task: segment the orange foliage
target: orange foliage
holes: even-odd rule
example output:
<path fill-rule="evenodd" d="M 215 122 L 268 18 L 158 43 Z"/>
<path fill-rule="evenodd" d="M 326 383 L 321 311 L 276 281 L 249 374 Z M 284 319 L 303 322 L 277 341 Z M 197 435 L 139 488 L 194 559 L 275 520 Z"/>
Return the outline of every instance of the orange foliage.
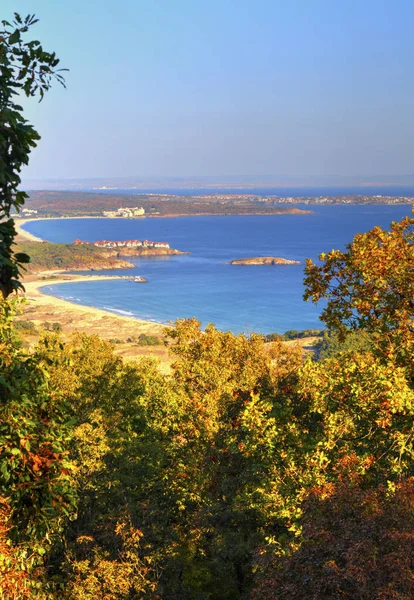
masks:
<path fill-rule="evenodd" d="M 28 580 L 28 574 L 20 564 L 18 553 L 15 548 L 11 545 L 8 536 L 9 529 L 7 522 L 9 517 L 10 509 L 4 499 L 0 498 L 0 600 L 22 600 L 29 597 Z"/>

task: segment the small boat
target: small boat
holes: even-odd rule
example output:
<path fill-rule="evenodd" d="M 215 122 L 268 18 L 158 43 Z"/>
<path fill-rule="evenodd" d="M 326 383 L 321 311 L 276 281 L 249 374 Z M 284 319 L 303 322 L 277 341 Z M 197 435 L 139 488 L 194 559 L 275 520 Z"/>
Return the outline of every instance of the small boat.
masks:
<path fill-rule="evenodd" d="M 133 281 L 136 283 L 147 283 L 147 279 L 145 277 L 141 276 L 136 276 Z"/>

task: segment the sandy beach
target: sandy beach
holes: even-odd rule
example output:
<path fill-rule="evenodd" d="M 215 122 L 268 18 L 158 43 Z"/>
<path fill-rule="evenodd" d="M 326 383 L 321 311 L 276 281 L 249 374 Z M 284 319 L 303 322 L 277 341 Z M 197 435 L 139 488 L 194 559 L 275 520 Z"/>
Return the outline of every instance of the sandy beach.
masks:
<path fill-rule="evenodd" d="M 168 371 L 170 362 L 167 349 L 163 343 L 157 346 L 138 346 L 135 341 L 141 334 L 155 336 L 162 340 L 164 336 L 165 326 L 160 324 L 125 316 L 119 316 L 104 310 L 72 303 L 41 292 L 40 288 L 49 285 L 81 281 L 116 280 L 124 276 L 86 275 L 69 274 L 59 271 L 46 271 L 41 273 L 26 276 L 22 282 L 25 288 L 24 295 L 26 302 L 22 307 L 23 313 L 18 319 L 32 322 L 39 331 L 45 330 L 45 324 L 60 323 L 63 339 L 69 339 L 74 332 L 86 333 L 90 335 L 96 334 L 104 339 L 113 341 L 115 353 L 127 360 L 136 360 L 144 356 L 153 356 L 161 360 L 161 369 Z M 29 241 L 44 242 L 41 238 L 35 236 L 23 229 L 23 225 L 36 219 L 19 219 L 14 221 L 19 238 Z M 27 340 L 33 343 L 36 339 L 35 335 L 31 340 L 29 335 Z"/>
<path fill-rule="evenodd" d="M 43 242 L 44 240 L 38 237 L 23 229 L 23 225 L 27 223 L 38 219 L 23 218 L 21 219 L 14 219 L 15 228 L 18 235 L 21 239 L 28 241 Z"/>
<path fill-rule="evenodd" d="M 114 342 L 114 352 L 127 360 L 136 360 L 144 356 L 153 356 L 161 360 L 161 368 L 167 372 L 170 362 L 167 349 L 163 343 L 157 346 L 138 346 L 136 340 L 142 334 L 156 336 L 162 341 L 164 336 L 165 326 L 160 324 L 129 317 L 115 315 L 104 310 L 76 304 L 42 293 L 39 288 L 48 285 L 66 283 L 76 281 L 92 281 L 117 279 L 117 276 L 101 276 L 59 275 L 55 278 L 50 278 L 51 272 L 42 275 L 49 278 L 23 281 L 25 292 L 24 296 L 26 300 L 22 307 L 23 313 L 18 319 L 32 322 L 39 331 L 45 330 L 45 324 L 59 323 L 64 340 L 69 339 L 74 332 L 88 333 L 88 335 L 97 334 L 102 338 Z"/>
<path fill-rule="evenodd" d="M 100 276 L 63 275 L 52 279 L 38 279 L 31 281 L 22 281 L 25 288 L 24 296 L 28 306 L 26 313 L 36 313 L 36 317 L 29 320 L 46 321 L 63 319 L 62 325 L 68 325 L 74 321 L 76 321 L 70 329 L 75 330 L 102 334 L 102 327 L 107 328 L 109 320 L 113 321 L 110 328 L 112 330 L 102 337 L 119 337 L 125 333 L 128 337 L 142 333 L 154 335 L 163 334 L 164 326 L 159 324 L 125 316 L 119 316 L 104 310 L 92 307 L 76 304 L 41 292 L 40 288 L 48 285 L 61 284 L 80 281 L 117 280 L 119 276 Z M 119 336 L 113 335 L 118 331 Z"/>

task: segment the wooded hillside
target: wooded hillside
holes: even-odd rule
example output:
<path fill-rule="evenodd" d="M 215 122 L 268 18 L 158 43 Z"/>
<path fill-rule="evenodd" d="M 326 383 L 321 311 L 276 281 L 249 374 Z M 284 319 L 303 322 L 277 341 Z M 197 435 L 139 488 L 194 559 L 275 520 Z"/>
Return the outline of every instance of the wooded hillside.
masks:
<path fill-rule="evenodd" d="M 64 345 L 56 333 L 50 333 L 30 352 L 21 348 L 13 326 L 13 300 L 2 301 L 0 353 L 2 408 L 0 489 L 3 505 L 3 590 L 14 590 L 16 598 L 33 597 L 70 600 L 152 598 L 157 599 L 266 600 L 338 598 L 407 600 L 414 595 L 414 495 L 414 454 L 412 428 L 414 413 L 412 304 L 409 300 L 413 284 L 413 220 L 406 219 L 387 232 L 377 229 L 357 237 L 345 252 L 322 256 L 320 266 L 307 266 L 307 293 L 328 298 L 325 316 L 332 338 L 326 358 L 304 360 L 299 349 L 289 348 L 276 338 L 270 345 L 262 336 L 236 336 L 208 327 L 203 333 L 195 320 L 181 320 L 167 334 L 174 362 L 171 375 L 163 375 L 150 359 L 127 365 L 114 356 L 111 345 L 95 336 L 79 335 Z M 343 345 L 351 330 L 368 335 L 362 345 L 358 339 Z M 362 248 L 370 248 L 370 261 L 364 262 Z M 388 301 L 375 288 L 386 287 Z M 347 295 L 334 292 L 346 285 Z M 328 293 L 325 286 L 336 276 Z M 365 302 L 370 292 L 370 313 Z"/>

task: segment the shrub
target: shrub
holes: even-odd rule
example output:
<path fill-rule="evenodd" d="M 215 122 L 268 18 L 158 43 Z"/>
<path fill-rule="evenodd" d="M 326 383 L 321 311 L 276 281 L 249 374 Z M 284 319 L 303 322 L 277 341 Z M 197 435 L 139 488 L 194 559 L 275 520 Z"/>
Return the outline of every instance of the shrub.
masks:
<path fill-rule="evenodd" d="M 30 334 L 35 334 L 37 333 L 37 329 L 35 325 L 32 321 L 16 321 L 15 324 L 15 329 L 23 333 Z"/>
<path fill-rule="evenodd" d="M 158 337 L 145 334 L 140 334 L 138 340 L 138 345 L 143 346 L 156 346 L 161 344 L 161 342 L 159 338 Z"/>

